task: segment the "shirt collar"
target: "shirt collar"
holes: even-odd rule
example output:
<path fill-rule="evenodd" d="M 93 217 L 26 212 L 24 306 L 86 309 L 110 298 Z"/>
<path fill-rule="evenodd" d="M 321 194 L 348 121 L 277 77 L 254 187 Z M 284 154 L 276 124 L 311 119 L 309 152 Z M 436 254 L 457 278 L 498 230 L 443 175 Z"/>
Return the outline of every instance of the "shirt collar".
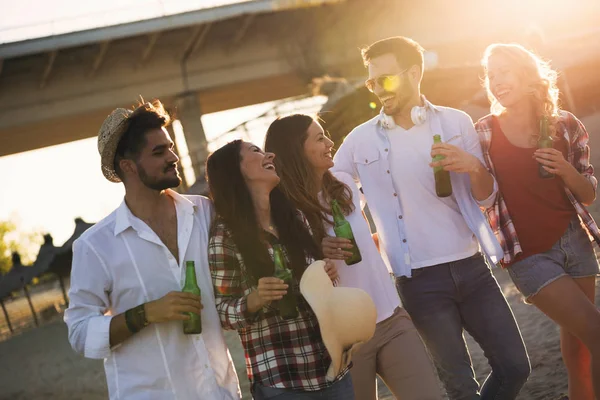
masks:
<path fill-rule="evenodd" d="M 114 235 L 116 236 L 131 227 L 135 228 L 134 225 L 135 221 L 139 219 L 131 212 L 124 199 L 116 211 L 116 219 L 114 231 Z M 178 212 L 184 212 L 188 214 L 193 214 L 196 209 L 196 205 L 185 197 L 170 189 L 168 189 L 164 192 L 173 199 L 176 208 Z"/>
<path fill-rule="evenodd" d="M 384 113 L 383 108 L 383 106 L 380 110 L 379 114 L 373 119 L 372 120 L 372 124 L 376 124 L 375 125 L 379 124 L 385 127 L 386 121 L 389 117 Z M 424 106 L 427 110 L 430 110 L 435 112 L 439 112 L 440 108 L 437 106 L 428 101 L 424 95 L 420 95 L 423 102 Z"/>

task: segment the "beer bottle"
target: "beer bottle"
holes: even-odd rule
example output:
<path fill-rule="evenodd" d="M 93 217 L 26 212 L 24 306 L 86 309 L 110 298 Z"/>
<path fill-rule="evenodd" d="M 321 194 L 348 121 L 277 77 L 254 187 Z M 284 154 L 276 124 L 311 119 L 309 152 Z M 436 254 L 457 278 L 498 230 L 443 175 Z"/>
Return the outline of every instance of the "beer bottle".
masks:
<path fill-rule="evenodd" d="M 452 193 L 452 187 L 451 182 L 450 175 L 449 171 L 444 170 L 442 166 L 437 166 L 433 168 L 435 183 L 436 195 L 439 197 L 449 197 Z M 433 136 L 434 144 L 441 143 L 441 136 L 437 134 Z M 433 162 L 437 162 L 442 160 L 446 157 L 442 155 L 437 155 L 433 158 Z"/>
<path fill-rule="evenodd" d="M 351 257 L 345 261 L 348 266 L 353 265 L 362 261 L 362 257 L 358 247 L 356 243 L 350 223 L 346 219 L 341 210 L 340 206 L 336 200 L 332 200 L 331 205 L 332 214 L 334 222 L 334 230 L 336 237 L 341 238 L 349 239 L 353 247 L 349 251 L 353 253 Z"/>
<path fill-rule="evenodd" d="M 540 123 L 540 135 L 537 144 L 538 149 L 551 148 L 553 147 L 553 140 L 549 133 L 549 122 L 547 116 L 542 116 Z M 542 164 L 538 162 L 538 171 L 540 178 L 545 179 L 553 179 L 555 175 L 544 169 Z"/>
<path fill-rule="evenodd" d="M 285 320 L 290 319 L 298 318 L 297 300 L 294 286 L 294 282 L 291 270 L 287 266 L 287 264 L 282 247 L 278 244 L 273 244 L 274 267 L 275 265 L 274 276 L 284 281 L 288 286 L 287 292 L 280 301 L 279 299 L 277 306 L 281 318 Z"/>
<path fill-rule="evenodd" d="M 195 265 L 194 261 L 186 261 L 186 277 L 184 286 L 181 292 L 187 293 L 191 293 L 199 296 L 201 295 L 201 291 L 197 283 L 196 276 Z M 198 334 L 202 333 L 201 315 L 196 313 L 188 312 L 190 319 L 183 321 L 183 328 L 184 334 Z"/>

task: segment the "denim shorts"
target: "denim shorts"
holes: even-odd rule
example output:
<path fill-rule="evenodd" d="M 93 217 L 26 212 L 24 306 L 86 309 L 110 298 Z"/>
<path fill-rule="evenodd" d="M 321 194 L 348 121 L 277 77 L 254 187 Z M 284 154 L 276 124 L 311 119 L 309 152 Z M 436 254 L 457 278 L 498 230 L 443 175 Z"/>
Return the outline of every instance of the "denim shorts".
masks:
<path fill-rule="evenodd" d="M 527 300 L 538 293 L 545 286 L 564 276 L 569 276 L 573 278 L 580 278 L 594 276 L 600 272 L 593 246 L 586 231 L 582 226 L 578 217 L 575 217 L 570 223 L 568 228 L 561 238 L 555 243 L 551 249 L 543 253 L 536 254 L 523 259 L 513 264 L 507 268 L 514 284 Z"/>

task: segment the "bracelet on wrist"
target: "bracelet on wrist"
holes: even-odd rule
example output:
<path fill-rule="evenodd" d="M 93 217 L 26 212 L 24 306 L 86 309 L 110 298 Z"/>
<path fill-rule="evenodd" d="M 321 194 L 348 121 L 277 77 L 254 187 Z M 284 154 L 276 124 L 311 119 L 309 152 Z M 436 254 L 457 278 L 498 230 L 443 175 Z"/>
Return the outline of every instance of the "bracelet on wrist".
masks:
<path fill-rule="evenodd" d="M 126 324 L 131 333 L 136 333 L 149 324 L 146 318 L 144 304 L 142 304 L 126 311 L 125 314 L 125 318 Z"/>

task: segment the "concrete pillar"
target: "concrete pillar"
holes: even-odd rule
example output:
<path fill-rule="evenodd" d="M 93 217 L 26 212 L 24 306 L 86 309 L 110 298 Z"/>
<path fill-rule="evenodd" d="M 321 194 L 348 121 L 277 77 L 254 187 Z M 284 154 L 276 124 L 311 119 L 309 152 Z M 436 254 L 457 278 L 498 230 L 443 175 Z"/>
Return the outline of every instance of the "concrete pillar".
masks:
<path fill-rule="evenodd" d="M 184 193 L 188 190 L 189 186 L 184 173 L 183 168 L 181 161 L 181 154 L 178 148 L 174 133 L 173 126 L 169 125 L 167 128 L 167 130 L 171 139 L 175 143 L 174 151 L 180 159 L 180 161 L 178 164 L 178 171 L 182 181 L 181 185 L 177 188 L 175 190 L 180 193 Z"/>
<path fill-rule="evenodd" d="M 205 164 L 208 154 L 207 142 L 201 119 L 201 112 L 197 96 L 197 93 L 187 93 L 179 96 L 176 101 L 177 107 L 176 117 L 181 123 L 184 133 L 193 170 L 195 174 L 197 182 L 205 182 Z M 193 182 L 187 182 L 190 186 L 194 184 Z"/>

